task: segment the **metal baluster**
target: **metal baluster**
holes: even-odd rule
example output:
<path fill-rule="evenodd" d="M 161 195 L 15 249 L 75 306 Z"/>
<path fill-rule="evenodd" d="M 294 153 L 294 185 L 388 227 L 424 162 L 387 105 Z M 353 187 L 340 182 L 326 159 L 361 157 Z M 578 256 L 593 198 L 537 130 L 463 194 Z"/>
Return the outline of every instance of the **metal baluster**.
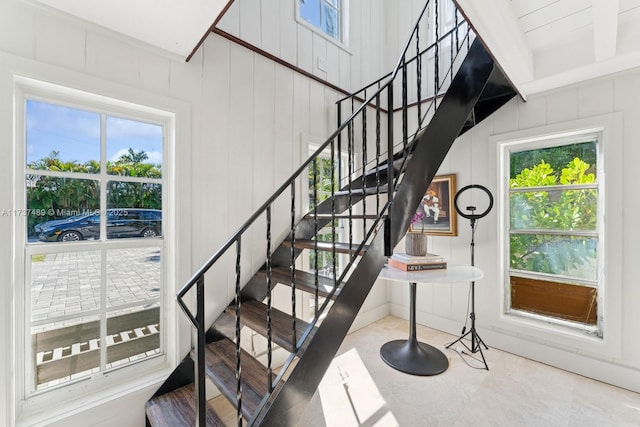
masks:
<path fill-rule="evenodd" d="M 353 227 L 353 206 L 352 177 L 354 165 L 354 148 L 355 142 L 354 140 L 355 136 L 354 131 L 355 124 L 353 119 L 349 124 L 348 149 L 348 205 L 349 217 L 348 221 L 349 227 L 348 249 L 350 258 L 352 257 Z M 352 96 L 351 103 L 351 110 L 352 116 L 354 111 L 354 99 Z"/>
<path fill-rule="evenodd" d="M 421 91 L 422 79 L 421 73 L 422 63 L 422 59 L 420 51 L 420 41 L 419 22 L 416 27 L 416 62 L 417 84 L 417 107 L 418 129 L 422 128 L 421 127 L 422 121 L 422 95 Z"/>
<path fill-rule="evenodd" d="M 272 272 L 271 245 L 272 241 L 271 228 L 271 206 L 268 206 L 266 211 L 267 231 L 266 240 L 267 238 L 267 248 L 266 253 L 267 259 L 266 263 L 267 275 L 267 353 L 267 385 L 269 392 L 273 392 L 272 363 L 272 285 Z"/>
<path fill-rule="evenodd" d="M 435 37 L 434 62 L 434 68 L 435 66 L 434 75 L 434 108 L 437 108 L 437 99 L 440 85 L 439 84 L 439 41 L 438 43 L 439 35 L 439 19 L 438 0 L 434 0 L 435 16 Z"/>
<path fill-rule="evenodd" d="M 337 174 L 338 183 L 342 182 L 342 162 L 341 155 L 339 155 L 337 160 L 338 166 L 338 176 Z M 342 123 L 341 116 L 342 106 L 342 102 L 339 102 L 337 107 L 338 127 L 340 127 Z M 342 139 L 342 132 L 339 132 L 337 136 L 338 153 L 341 153 Z"/>
<path fill-rule="evenodd" d="M 241 427 L 243 422 L 242 415 L 242 383 L 241 360 L 241 322 L 240 318 L 241 312 L 241 280 L 241 267 L 240 263 L 241 255 L 241 241 L 242 237 L 240 236 L 237 241 L 236 250 L 236 282 L 235 289 L 236 295 L 235 306 L 236 322 L 235 326 L 236 340 L 236 378 L 237 420 L 238 427 Z"/>
<path fill-rule="evenodd" d="M 380 92 L 378 92 L 376 96 L 376 167 L 376 214 L 379 214 L 380 210 L 380 182 L 381 148 L 381 119 L 380 96 Z M 380 83 L 378 83 L 378 90 L 380 87 Z"/>
<path fill-rule="evenodd" d="M 295 181 L 292 181 L 291 186 L 291 293 L 292 315 L 292 329 L 293 353 L 297 352 L 296 322 L 297 317 L 296 308 L 296 297 L 295 290 L 296 292 L 295 284 L 296 276 L 295 261 L 296 257 L 295 250 L 295 218 L 296 214 L 295 199 Z"/>
<path fill-rule="evenodd" d="M 408 95 L 407 91 L 408 87 L 407 77 L 407 73 L 406 56 L 402 60 L 402 119 L 403 147 L 405 150 L 404 155 L 407 156 L 406 148 L 408 140 Z"/>
<path fill-rule="evenodd" d="M 335 159 L 336 153 L 334 141 L 331 141 L 331 175 L 332 179 L 331 188 L 331 206 L 332 218 L 331 222 L 332 236 L 332 269 L 334 281 L 334 287 L 337 286 L 337 276 L 338 278 L 337 269 L 336 244 L 336 215 L 335 202 L 336 180 L 336 176 Z M 340 152 L 338 152 L 338 158 L 340 158 Z"/>
<path fill-rule="evenodd" d="M 393 140 L 394 136 L 393 127 L 394 110 L 393 103 L 393 82 L 390 82 L 387 87 L 387 153 L 387 174 L 388 200 L 392 203 L 394 192 L 393 194 L 394 176 L 394 170 L 391 166 L 393 165 L 393 153 L 394 145 Z"/>
<path fill-rule="evenodd" d="M 367 154 L 367 108 L 366 104 L 362 111 L 362 185 L 363 191 L 366 191 L 366 176 Z M 363 215 L 363 236 L 367 236 L 367 226 L 366 215 L 367 211 L 366 206 L 366 197 L 363 196 L 362 203 Z M 367 98 L 366 89 L 363 94 L 365 101 Z"/>
<path fill-rule="evenodd" d="M 196 352 L 195 378 L 196 400 L 196 412 L 197 416 L 196 427 L 206 427 L 206 408 L 207 404 L 206 400 L 205 373 L 205 346 L 206 342 L 205 315 L 205 304 L 204 277 L 200 277 L 197 282 L 196 297 L 197 297 L 196 308 L 197 333 Z"/>
<path fill-rule="evenodd" d="M 312 161 L 313 173 L 313 185 L 314 189 L 313 191 L 314 205 L 313 209 L 314 213 L 314 233 L 315 237 L 314 242 L 314 268 L 315 272 L 314 277 L 315 294 L 314 292 L 315 310 L 314 310 L 316 317 L 318 312 L 318 305 L 319 301 L 318 292 L 319 260 L 320 253 L 318 249 L 319 234 L 318 211 L 318 206 L 319 202 L 318 197 L 318 178 L 319 174 L 318 159 L 317 157 Z"/>

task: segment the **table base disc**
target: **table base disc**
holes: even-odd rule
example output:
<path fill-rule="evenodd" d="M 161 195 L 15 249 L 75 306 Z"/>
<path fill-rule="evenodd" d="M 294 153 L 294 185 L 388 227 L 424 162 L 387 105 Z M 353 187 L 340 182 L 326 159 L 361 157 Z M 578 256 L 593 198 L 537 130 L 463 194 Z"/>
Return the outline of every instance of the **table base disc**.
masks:
<path fill-rule="evenodd" d="M 431 345 L 413 340 L 396 340 L 385 343 L 381 348 L 380 351 L 381 358 L 390 366 L 402 372 L 414 375 L 427 376 L 440 374 L 448 368 L 449 363 L 445 354 Z"/>

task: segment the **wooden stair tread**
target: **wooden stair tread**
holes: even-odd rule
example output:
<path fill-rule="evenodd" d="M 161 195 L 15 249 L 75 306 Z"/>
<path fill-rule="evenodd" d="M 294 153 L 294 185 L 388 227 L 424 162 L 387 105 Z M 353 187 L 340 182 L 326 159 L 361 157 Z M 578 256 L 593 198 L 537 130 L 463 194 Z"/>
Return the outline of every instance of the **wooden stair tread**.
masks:
<path fill-rule="evenodd" d="M 335 252 L 339 253 L 350 254 L 354 253 L 360 244 L 351 244 L 343 242 L 317 242 L 317 250 L 331 252 L 335 248 Z M 316 249 L 316 241 L 307 239 L 296 239 L 294 247 L 300 249 Z M 282 246 L 291 247 L 291 240 L 287 240 L 282 243 Z M 362 254 L 363 256 L 368 247 L 366 244 L 363 248 Z"/>
<path fill-rule="evenodd" d="M 190 427 L 195 425 L 196 417 L 196 399 L 193 382 L 175 390 L 150 399 L 145 405 L 145 411 L 151 427 Z M 207 426 L 222 427 L 226 426 L 223 422 L 211 407 L 207 402 L 206 414 Z"/>
<path fill-rule="evenodd" d="M 342 219 L 346 219 L 346 220 L 350 219 L 359 220 L 363 219 L 374 220 L 379 217 L 376 215 L 369 215 L 355 214 L 351 215 L 347 214 L 315 214 L 311 212 L 305 215 L 305 219 L 312 219 L 317 218 L 323 220 Z"/>
<path fill-rule="evenodd" d="M 372 187 L 358 188 L 354 188 L 350 190 L 344 190 L 336 191 L 335 194 L 337 196 L 348 196 L 350 192 L 354 196 L 370 195 L 374 195 L 378 193 L 383 194 L 388 192 L 388 185 L 382 185 L 379 187 Z"/>
<path fill-rule="evenodd" d="M 288 351 L 293 352 L 294 347 L 292 330 L 293 322 L 292 316 L 272 307 L 271 311 L 272 337 L 273 342 Z M 259 301 L 243 301 L 241 307 L 241 323 L 265 337 L 267 336 L 267 305 Z M 296 339 L 298 341 L 310 324 L 300 319 L 296 319 Z M 235 319 L 235 306 L 229 306 L 225 311 Z"/>
<path fill-rule="evenodd" d="M 316 274 L 300 270 L 295 270 L 295 284 L 296 288 L 315 295 L 315 286 Z M 281 266 L 272 268 L 272 284 L 280 283 L 290 287 L 291 281 L 291 269 L 288 267 Z M 334 287 L 334 279 L 327 277 L 318 275 L 318 295 L 326 298 Z M 256 274 L 266 282 L 266 270 L 261 270 Z"/>
<path fill-rule="evenodd" d="M 205 367 L 207 375 L 218 388 L 223 395 L 237 408 L 237 398 L 236 391 L 237 387 L 236 372 L 236 344 L 227 337 L 207 344 L 205 351 Z M 242 412 L 244 419 L 251 419 L 259 404 L 267 392 L 267 368 L 245 351 L 241 349 Z"/>

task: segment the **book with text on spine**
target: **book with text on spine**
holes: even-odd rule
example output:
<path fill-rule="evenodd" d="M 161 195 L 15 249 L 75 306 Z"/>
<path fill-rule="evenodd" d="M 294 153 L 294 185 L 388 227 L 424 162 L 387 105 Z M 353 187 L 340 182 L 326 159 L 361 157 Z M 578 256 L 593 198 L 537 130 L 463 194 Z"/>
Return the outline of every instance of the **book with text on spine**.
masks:
<path fill-rule="evenodd" d="M 417 263 L 405 263 L 389 257 L 388 261 L 388 265 L 395 268 L 405 271 L 419 271 L 439 269 L 446 269 L 448 264 L 444 261 L 439 262 Z"/>
<path fill-rule="evenodd" d="M 429 253 L 425 255 L 421 256 L 417 256 L 409 255 L 405 253 L 394 253 L 390 258 L 407 264 L 417 264 L 439 262 L 443 262 L 445 261 L 443 257 L 439 255 Z"/>

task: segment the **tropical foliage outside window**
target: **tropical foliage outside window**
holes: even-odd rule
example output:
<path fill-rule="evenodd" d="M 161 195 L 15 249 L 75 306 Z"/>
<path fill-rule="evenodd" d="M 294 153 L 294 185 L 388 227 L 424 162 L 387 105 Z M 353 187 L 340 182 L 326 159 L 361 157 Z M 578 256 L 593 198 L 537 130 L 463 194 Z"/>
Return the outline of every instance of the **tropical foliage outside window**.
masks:
<path fill-rule="evenodd" d="M 514 152 L 510 152 L 509 207 L 509 243 L 510 309 L 518 310 L 589 325 L 597 324 L 599 232 L 598 228 L 599 196 L 597 160 L 597 139 L 584 142 Z M 584 301 L 576 302 L 574 292 L 583 294 Z M 569 307 L 572 303 L 579 306 Z"/>

